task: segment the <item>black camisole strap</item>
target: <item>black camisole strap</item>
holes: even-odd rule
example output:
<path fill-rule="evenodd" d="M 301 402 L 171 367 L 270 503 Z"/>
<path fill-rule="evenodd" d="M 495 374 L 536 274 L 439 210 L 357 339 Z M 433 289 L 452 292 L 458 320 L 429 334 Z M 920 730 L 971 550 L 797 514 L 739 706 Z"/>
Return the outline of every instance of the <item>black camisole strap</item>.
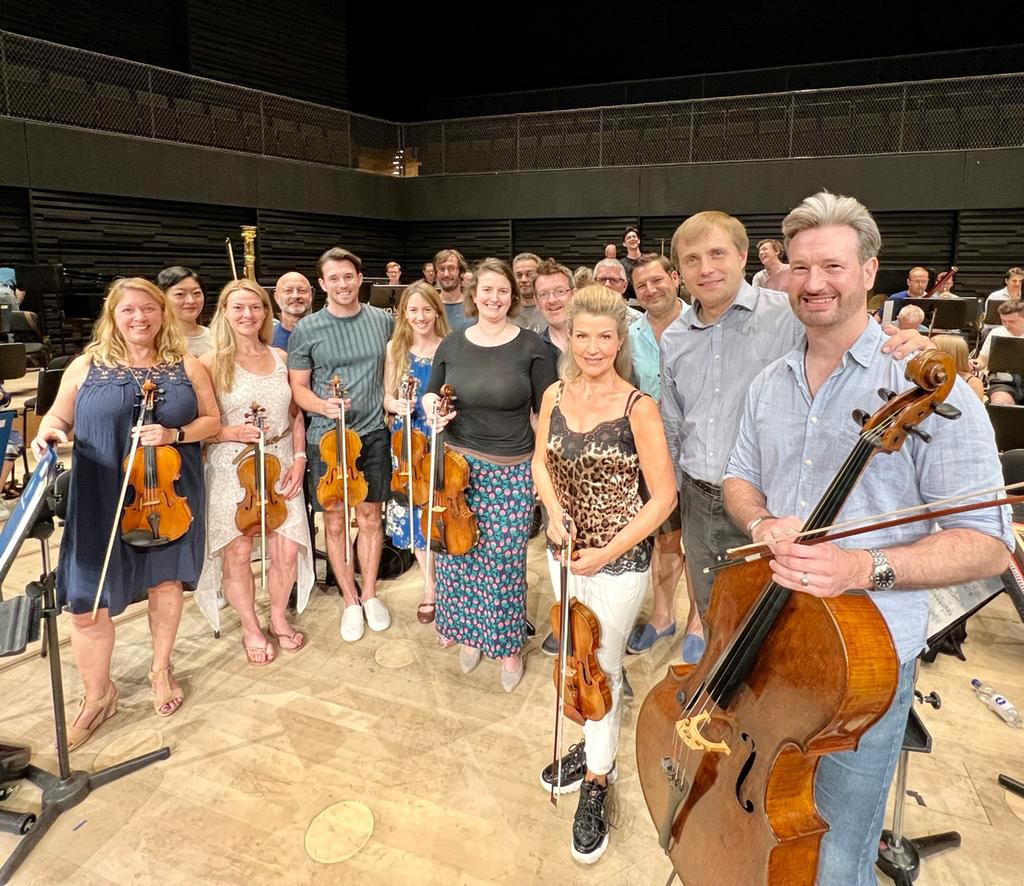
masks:
<path fill-rule="evenodd" d="M 624 412 L 624 417 L 628 417 L 636 403 L 641 399 L 649 395 L 644 392 L 635 389 L 628 395 Z"/>

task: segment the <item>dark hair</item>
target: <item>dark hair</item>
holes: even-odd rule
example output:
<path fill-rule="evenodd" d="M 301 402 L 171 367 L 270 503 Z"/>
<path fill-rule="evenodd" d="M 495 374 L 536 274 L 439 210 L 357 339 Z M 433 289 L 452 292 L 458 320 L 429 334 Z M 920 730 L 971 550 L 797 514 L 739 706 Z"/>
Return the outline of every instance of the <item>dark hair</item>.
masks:
<path fill-rule="evenodd" d="M 639 229 L 635 226 L 628 226 L 625 230 L 622 238 L 624 242 L 626 236 L 631 232 L 637 233 L 636 234 L 639 239 L 640 235 Z"/>
<path fill-rule="evenodd" d="M 767 238 L 757 241 L 755 249 L 759 251 L 761 245 L 768 243 L 772 245 L 777 255 L 781 256 L 784 250 L 783 244 L 778 239 Z"/>
<path fill-rule="evenodd" d="M 1004 316 L 1014 314 L 1024 314 L 1024 300 L 1018 299 L 1009 299 L 1002 302 L 997 309 L 1000 316 Z"/>
<path fill-rule="evenodd" d="M 573 272 L 567 267 L 559 263 L 554 258 L 547 258 L 539 263 L 535 272 L 536 277 L 545 276 L 561 275 L 565 276 L 568 285 L 570 289 L 575 289 L 575 281 Z"/>
<path fill-rule="evenodd" d="M 322 254 L 318 260 L 317 265 L 317 275 L 321 280 L 323 276 L 323 266 L 329 261 L 349 261 L 355 268 L 357 273 L 361 273 L 361 259 L 353 253 L 341 247 L 333 247 Z"/>
<path fill-rule="evenodd" d="M 669 274 L 676 272 L 676 267 L 668 257 L 654 253 L 647 253 L 642 255 L 637 260 L 632 270 L 634 272 L 639 269 L 655 263 L 659 264 L 664 271 Z"/>
<path fill-rule="evenodd" d="M 501 275 L 509 281 L 511 288 L 510 306 L 507 315 L 510 319 L 518 315 L 521 298 L 520 290 L 514 274 L 508 263 L 501 259 L 489 257 L 482 260 L 474 267 L 472 280 L 464 288 L 464 312 L 467 317 L 477 317 L 477 310 L 474 299 L 480 275 L 486 272 L 493 272 Z"/>
<path fill-rule="evenodd" d="M 165 292 L 182 281 L 189 278 L 194 278 L 201 288 L 203 288 L 202 281 L 198 274 L 188 267 L 182 266 L 172 266 L 164 269 L 157 275 L 156 284 L 161 291 Z"/>

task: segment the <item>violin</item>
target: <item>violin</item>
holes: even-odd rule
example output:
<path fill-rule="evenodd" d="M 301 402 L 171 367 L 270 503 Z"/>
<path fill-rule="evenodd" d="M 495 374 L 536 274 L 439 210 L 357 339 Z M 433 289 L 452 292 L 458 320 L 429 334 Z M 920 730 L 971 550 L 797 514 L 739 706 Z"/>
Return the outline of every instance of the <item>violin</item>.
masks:
<path fill-rule="evenodd" d="M 686 886 L 709 886 L 720 883 L 811 884 L 815 881 L 821 837 L 829 827 L 817 812 L 814 794 L 815 769 L 822 754 L 855 749 L 862 734 L 888 710 L 898 682 L 898 660 L 887 626 L 867 593 L 848 593 L 828 599 L 790 591 L 773 583 L 769 563 L 764 558 L 717 573 L 707 614 L 707 649 L 698 665 L 674 665 L 645 698 L 637 722 L 637 769 L 646 802 L 659 834 L 659 842 Z M 862 427 L 857 443 L 804 526 L 805 533 L 822 534 L 834 521 L 869 461 L 878 452 L 897 452 L 909 434 L 922 434 L 915 426 L 931 414 L 954 420 L 959 411 L 944 402 L 957 376 L 951 356 L 929 350 L 909 361 L 906 373 L 914 387 L 889 399 L 874 415 L 854 414 Z"/>
<path fill-rule="evenodd" d="M 403 382 L 399 393 L 410 405 L 410 412 L 403 416 L 403 427 L 391 434 L 391 449 L 398 466 L 392 471 L 391 488 L 392 498 L 401 504 L 408 505 L 422 506 L 427 503 L 429 495 L 429 473 L 423 469 L 428 450 L 428 442 L 424 433 L 412 427 L 411 416 L 412 405 L 415 401 L 417 382 L 415 376 L 409 374 Z M 410 526 L 410 540 L 412 535 Z"/>
<path fill-rule="evenodd" d="M 265 428 L 265 408 L 254 402 L 245 416 L 245 423 L 254 425 L 260 429 L 261 435 L 259 442 L 244 448 L 233 461 L 237 466 L 237 478 L 244 492 L 242 500 L 236 505 L 235 524 L 239 531 L 249 538 L 277 530 L 287 519 L 287 504 L 283 497 L 276 489 L 280 477 L 281 465 L 277 457 L 265 452 L 264 436 Z"/>
<path fill-rule="evenodd" d="M 317 499 L 326 512 L 344 509 L 345 547 L 346 563 L 349 557 L 350 543 L 350 509 L 366 500 L 368 485 L 362 472 L 355 467 L 361 451 L 360 437 L 346 425 L 346 410 L 344 404 L 345 391 L 337 374 L 330 381 L 331 396 L 342 401 L 335 428 L 322 435 L 319 444 L 320 457 L 325 466 L 325 471 L 317 485 Z"/>
<path fill-rule="evenodd" d="M 145 549 L 165 545 L 179 539 L 187 532 L 193 517 L 186 498 L 178 495 L 173 484 L 180 478 L 181 457 L 174 445 L 142 445 L 136 447 L 123 464 L 126 488 L 130 487 L 134 493 L 132 501 L 125 505 L 120 524 L 122 541 L 134 547 Z M 142 385 L 142 410 L 138 427 L 153 423 L 157 389 L 152 380 L 147 378 Z"/>
<path fill-rule="evenodd" d="M 476 519 L 466 502 L 465 494 L 470 474 L 468 463 L 462 455 L 451 450 L 443 440 L 443 433 L 439 433 L 435 424 L 432 433 L 428 472 L 430 479 L 427 506 L 421 514 L 421 529 L 432 550 L 457 556 L 467 553 L 477 541 L 479 534 Z M 443 385 L 435 409 L 435 416 L 444 416 L 450 411 L 454 393 L 450 385 Z"/>
<path fill-rule="evenodd" d="M 560 551 L 560 600 L 552 606 L 550 613 L 552 631 L 559 644 L 559 652 L 553 668 L 553 678 L 556 690 L 555 737 L 553 756 L 554 769 L 557 773 L 557 782 L 552 783 L 551 802 L 556 806 L 561 787 L 561 768 L 557 762 L 561 757 L 562 715 L 582 726 L 586 720 L 600 720 L 608 714 L 612 705 L 610 685 L 596 658 L 596 651 L 600 643 L 600 625 L 594 613 L 584 604 L 570 594 L 570 562 L 578 557 L 578 551 L 572 551 L 572 536 L 570 534 Z M 563 514 L 563 526 L 571 533 L 571 524 Z"/>

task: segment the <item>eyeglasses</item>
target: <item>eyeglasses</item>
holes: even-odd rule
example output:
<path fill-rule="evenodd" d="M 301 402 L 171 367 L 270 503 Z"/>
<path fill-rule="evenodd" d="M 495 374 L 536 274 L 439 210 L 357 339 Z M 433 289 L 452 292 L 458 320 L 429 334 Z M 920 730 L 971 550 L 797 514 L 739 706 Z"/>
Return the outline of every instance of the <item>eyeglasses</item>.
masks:
<path fill-rule="evenodd" d="M 545 301 L 553 297 L 562 298 L 572 291 L 570 288 L 562 287 L 557 289 L 548 291 L 538 291 L 535 298 L 539 301 Z"/>
<path fill-rule="evenodd" d="M 622 277 L 614 276 L 601 276 L 596 278 L 596 282 L 602 285 L 609 286 L 626 282 Z"/>

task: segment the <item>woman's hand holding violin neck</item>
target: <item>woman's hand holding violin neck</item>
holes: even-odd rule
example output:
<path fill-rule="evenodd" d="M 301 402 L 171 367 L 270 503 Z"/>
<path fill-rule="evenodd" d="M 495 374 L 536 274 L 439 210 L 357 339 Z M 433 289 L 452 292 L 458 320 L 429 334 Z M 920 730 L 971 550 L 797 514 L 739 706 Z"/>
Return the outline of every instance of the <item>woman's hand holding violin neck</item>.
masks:
<path fill-rule="evenodd" d="M 50 428 L 44 431 L 40 431 L 31 443 L 31 447 L 37 459 L 43 457 L 50 444 L 68 443 L 67 435 L 62 431 L 56 428 Z"/>
<path fill-rule="evenodd" d="M 403 398 L 395 398 L 391 403 L 393 413 L 399 416 L 404 416 L 411 411 L 411 402 Z"/>
<path fill-rule="evenodd" d="M 235 442 L 247 444 L 258 442 L 260 435 L 260 429 L 256 426 L 252 424 L 244 424 L 240 425 L 225 427 L 222 433 L 224 439 Z"/>
<path fill-rule="evenodd" d="M 176 429 L 168 428 L 158 424 L 150 424 L 141 426 L 138 433 L 140 445 L 149 446 L 157 446 L 174 444 L 176 436 Z"/>
<path fill-rule="evenodd" d="M 556 546 L 560 548 L 569 540 L 569 533 L 563 524 L 563 510 L 557 507 L 557 512 L 548 512 L 547 538 Z"/>

